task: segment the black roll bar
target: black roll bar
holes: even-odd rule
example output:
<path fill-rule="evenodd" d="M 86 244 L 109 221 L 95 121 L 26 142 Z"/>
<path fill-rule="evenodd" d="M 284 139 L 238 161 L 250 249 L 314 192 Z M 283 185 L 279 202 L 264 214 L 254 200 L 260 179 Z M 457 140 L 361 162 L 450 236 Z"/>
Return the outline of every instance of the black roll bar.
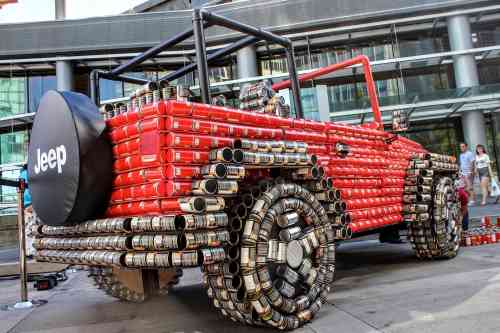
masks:
<path fill-rule="evenodd" d="M 93 70 L 91 74 L 91 97 L 96 104 L 100 103 L 99 88 L 99 79 L 103 78 L 137 84 L 146 84 L 151 81 L 120 75 L 141 63 L 157 55 L 170 47 L 182 42 L 189 38 L 194 37 L 196 56 L 196 64 L 189 64 L 180 69 L 161 78 L 157 81 L 170 81 L 180 77 L 196 69 L 198 73 L 200 92 L 202 103 L 210 104 L 210 97 L 208 67 L 208 63 L 213 61 L 220 57 L 226 56 L 244 47 L 254 44 L 260 40 L 276 43 L 284 47 L 288 66 L 295 109 L 297 118 L 303 118 L 303 110 L 300 95 L 300 89 L 294 56 L 293 42 L 288 38 L 282 37 L 262 29 L 245 24 L 239 22 L 202 9 L 194 9 L 192 18 L 193 28 L 188 29 L 172 37 L 149 49 L 109 72 Z M 248 36 L 207 56 L 204 29 L 213 25 L 222 26 L 242 33 Z"/>
<path fill-rule="evenodd" d="M 243 48 L 254 44 L 260 40 L 256 37 L 252 36 L 248 36 L 224 48 L 218 50 L 211 54 L 207 55 L 207 63 L 210 64 L 219 58 L 221 58 L 231 54 Z M 172 81 L 189 73 L 197 69 L 197 63 L 192 63 L 164 76 L 159 78 L 158 81 Z"/>

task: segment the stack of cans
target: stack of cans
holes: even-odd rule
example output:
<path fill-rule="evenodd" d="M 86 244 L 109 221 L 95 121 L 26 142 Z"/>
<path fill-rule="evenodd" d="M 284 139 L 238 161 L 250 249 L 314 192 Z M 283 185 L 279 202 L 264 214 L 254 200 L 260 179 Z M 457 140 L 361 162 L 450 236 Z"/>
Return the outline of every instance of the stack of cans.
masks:
<path fill-rule="evenodd" d="M 274 92 L 271 86 L 273 84 L 269 81 L 263 81 L 253 84 L 245 85 L 241 90 L 239 98 L 240 100 L 240 109 L 247 110 L 255 112 L 268 114 L 286 118 L 290 117 L 290 107 L 285 103 L 285 99 Z"/>
<path fill-rule="evenodd" d="M 488 216 L 481 218 L 481 225 L 477 227 L 472 228 L 462 233 L 461 246 L 477 246 L 481 245 L 488 244 L 500 243 L 500 217 L 496 216 L 496 222 L 494 225 L 492 222 L 492 217 Z"/>

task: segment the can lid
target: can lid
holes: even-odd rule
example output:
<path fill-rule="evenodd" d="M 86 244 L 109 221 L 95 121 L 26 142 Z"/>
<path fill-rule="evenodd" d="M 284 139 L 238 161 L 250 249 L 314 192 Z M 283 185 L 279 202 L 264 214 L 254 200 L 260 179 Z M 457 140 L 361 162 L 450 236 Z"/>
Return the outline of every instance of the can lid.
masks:
<path fill-rule="evenodd" d="M 303 249 L 299 241 L 295 240 L 294 240 L 289 243 L 288 244 L 286 254 L 286 259 L 289 266 L 293 268 L 298 268 L 303 260 L 304 258 L 304 254 Z"/>

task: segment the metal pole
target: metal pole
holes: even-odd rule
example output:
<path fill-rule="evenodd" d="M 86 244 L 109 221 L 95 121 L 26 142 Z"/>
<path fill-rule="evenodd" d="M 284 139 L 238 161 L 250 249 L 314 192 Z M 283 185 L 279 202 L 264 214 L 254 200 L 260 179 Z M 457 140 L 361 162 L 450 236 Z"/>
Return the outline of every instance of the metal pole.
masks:
<path fill-rule="evenodd" d="M 199 9 L 195 9 L 193 12 L 193 25 L 195 46 L 196 52 L 196 56 L 198 71 L 198 75 L 200 91 L 201 98 L 203 103 L 208 104 L 210 103 L 209 83 L 208 68 L 207 60 L 206 55 L 204 34 L 203 27 L 203 20 Z"/>
<path fill-rule="evenodd" d="M 90 74 L 90 97 L 93 102 L 98 106 L 97 89 L 97 83 L 98 79 L 97 70 L 93 70 Z"/>
<path fill-rule="evenodd" d="M 291 82 L 291 86 L 296 114 L 297 119 L 303 119 L 304 117 L 300 94 L 300 86 L 296 69 L 293 46 L 286 49 L 286 54 L 288 66 L 289 74 Z"/>
<path fill-rule="evenodd" d="M 108 72 L 99 72 L 99 76 L 100 78 L 104 78 L 110 80 L 126 82 L 134 84 L 143 85 L 150 83 L 152 81 L 145 79 L 137 78 L 129 76 L 122 75 L 118 75 Z"/>
<path fill-rule="evenodd" d="M 252 35 L 260 38 L 266 40 L 279 44 L 285 47 L 291 47 L 291 41 L 287 38 L 279 36 L 259 28 L 254 27 L 219 15 L 205 10 L 201 10 L 201 15 L 208 23 L 215 24 L 234 30 L 238 31 L 244 34 Z"/>
<path fill-rule="evenodd" d="M 19 186 L 17 190 L 18 196 L 18 218 L 17 220 L 18 224 L 19 246 L 19 257 L 21 288 L 21 302 L 28 302 L 27 278 L 26 263 L 26 248 L 24 214 L 24 198 L 25 184 L 24 180 L 19 180 Z"/>
<path fill-rule="evenodd" d="M 111 73 L 116 75 L 121 74 L 144 61 L 153 57 L 157 55 L 168 48 L 177 44 L 193 36 L 193 29 L 190 28 L 172 37 L 156 46 L 153 47 L 138 55 L 132 59 L 125 63 L 112 70 Z"/>
<path fill-rule="evenodd" d="M 253 36 L 248 36 L 228 46 L 208 55 L 207 59 L 207 63 L 209 64 L 218 59 L 231 54 L 245 47 L 256 43 L 259 39 Z M 158 79 L 160 81 L 171 81 L 181 77 L 197 68 L 197 63 L 192 63 L 181 68 Z"/>

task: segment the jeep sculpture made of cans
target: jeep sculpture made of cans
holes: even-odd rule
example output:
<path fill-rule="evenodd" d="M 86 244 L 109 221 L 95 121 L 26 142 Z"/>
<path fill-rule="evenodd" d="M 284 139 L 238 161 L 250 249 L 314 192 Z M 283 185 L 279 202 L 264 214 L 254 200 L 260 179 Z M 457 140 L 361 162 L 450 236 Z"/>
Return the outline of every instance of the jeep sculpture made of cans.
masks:
<path fill-rule="evenodd" d="M 136 90 L 127 101 L 105 105 L 100 110 L 82 95 L 69 92 L 50 92 L 43 99 L 35 120 L 29 156 L 29 168 L 34 208 L 41 218 L 35 243 L 37 260 L 90 266 L 91 275 L 98 286 L 117 298 L 138 302 L 157 294 L 164 294 L 182 275 L 182 267 L 200 267 L 203 273 L 203 284 L 215 307 L 225 316 L 237 322 L 286 329 L 297 328 L 313 319 L 327 299 L 334 279 L 336 243 L 390 226 L 406 224 L 410 241 L 418 257 L 426 259 L 451 258 L 457 254 L 461 229 L 461 217 L 454 184 L 458 169 L 454 157 L 430 153 L 419 144 L 399 135 L 384 131 L 381 123 L 354 125 L 290 118 L 291 111 L 269 83 L 246 85 L 240 92 L 241 109 L 188 101 L 186 90 L 169 84 L 151 82 Z M 51 179 L 61 179 L 64 207 L 49 198 Z M 56 126 L 71 128 L 51 131 L 44 130 L 58 109 L 68 116 Z M 49 151 L 65 144 L 65 163 Z M 87 207 L 93 207 L 93 219 L 79 220 Z M 47 169 L 45 174 L 34 174 L 37 159 Z M 111 186 L 105 200 L 101 198 L 108 178 Z"/>

